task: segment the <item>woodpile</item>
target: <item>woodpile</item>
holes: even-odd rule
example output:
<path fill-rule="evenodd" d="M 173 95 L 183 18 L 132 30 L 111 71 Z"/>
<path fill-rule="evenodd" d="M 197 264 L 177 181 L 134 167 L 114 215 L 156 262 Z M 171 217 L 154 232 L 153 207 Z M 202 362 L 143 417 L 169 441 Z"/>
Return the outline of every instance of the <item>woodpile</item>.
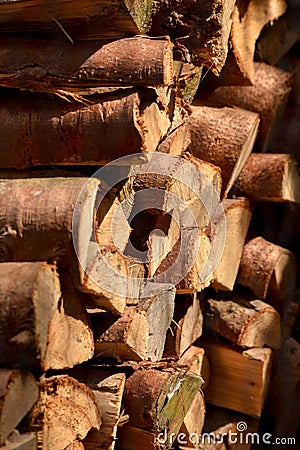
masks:
<path fill-rule="evenodd" d="M 300 220 L 299 135 L 300 101 L 300 31 L 298 2 L 282 0 L 143 0 L 136 2 L 121 0 L 58 0 L 54 2 L 5 0 L 0 3 L 0 290 L 0 450 L 168 450 L 246 450 L 263 447 L 262 435 L 280 439 L 279 449 L 299 441 L 300 292 L 298 284 Z"/>

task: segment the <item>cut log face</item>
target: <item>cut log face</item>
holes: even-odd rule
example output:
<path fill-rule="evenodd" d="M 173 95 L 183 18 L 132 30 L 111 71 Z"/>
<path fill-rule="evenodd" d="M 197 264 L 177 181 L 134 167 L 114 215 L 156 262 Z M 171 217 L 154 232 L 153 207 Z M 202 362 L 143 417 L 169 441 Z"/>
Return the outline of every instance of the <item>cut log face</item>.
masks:
<path fill-rule="evenodd" d="M 75 441 L 84 439 L 91 428 L 100 429 L 101 421 L 95 397 L 92 391 L 84 384 L 67 375 L 61 375 L 49 378 L 40 384 L 40 394 L 39 399 L 30 413 L 30 420 L 32 429 L 38 431 L 38 443 L 44 450 L 63 450 Z"/>
<path fill-rule="evenodd" d="M 228 41 L 232 22 L 231 17 L 235 2 L 234 0 L 224 0 L 204 1 L 200 5 L 190 0 L 179 0 L 181 1 L 159 2 L 155 3 L 153 8 L 151 34 L 159 36 L 163 34 L 170 34 L 172 40 L 179 43 L 181 47 L 184 46 L 191 55 L 196 61 L 209 67 L 216 73 L 219 73 L 225 62 L 228 49 Z"/>
<path fill-rule="evenodd" d="M 89 432 L 84 441 L 84 448 L 88 450 L 94 450 L 98 449 L 113 450 L 115 447 L 118 424 L 121 419 L 121 412 L 122 400 L 126 377 L 124 373 L 114 373 L 96 368 L 86 367 L 79 367 L 72 371 L 72 375 L 80 381 L 86 384 L 93 392 L 95 396 L 98 408 L 101 413 L 101 425 L 100 430 L 93 429 Z"/>
<path fill-rule="evenodd" d="M 38 398 L 38 387 L 33 376 L 31 374 L 24 371 L 4 369 L 0 369 L 0 445 L 4 444 L 6 440 L 13 431 L 14 429 L 30 410 Z M 15 447 L 7 447 L 11 449 Z"/>
<path fill-rule="evenodd" d="M 266 154 L 253 153 L 249 157 L 233 187 L 233 193 L 236 195 L 243 195 L 254 201 L 281 202 L 300 202 L 300 180 L 296 161 L 289 154 Z"/>
<path fill-rule="evenodd" d="M 3 56 L 0 63 L 0 85 L 10 87 L 35 91 L 53 93 L 60 90 L 71 91 L 100 86 L 152 86 L 169 85 L 173 83 L 172 43 L 168 37 L 163 38 L 137 37 L 123 39 L 101 46 L 98 41 L 89 43 L 83 42 L 77 42 L 72 44 L 66 40 L 21 39 L 13 38 L 3 39 L 0 43 L 0 51 Z M 130 58 L 125 57 L 130 54 Z"/>
<path fill-rule="evenodd" d="M 10 0 L 1 5 L 1 28 L 3 32 L 13 32 L 17 33 L 24 32 L 58 32 L 59 30 L 66 35 L 69 39 L 88 39 L 97 40 L 102 39 L 111 40 L 130 35 L 141 34 L 147 31 L 150 25 L 152 2 L 151 0 L 143 0 L 137 4 L 132 1 L 122 0 L 113 1 L 111 0 L 99 1 L 95 0 L 88 2 L 83 0 L 69 1 L 58 1 L 49 7 L 42 3 L 20 1 L 20 4 Z"/>
<path fill-rule="evenodd" d="M 32 450 L 37 448 L 37 443 L 36 434 L 34 433 L 25 433 L 21 434 L 17 431 L 19 430 L 14 430 L 6 440 L 4 444 L 1 446 L 1 450 Z"/>
<path fill-rule="evenodd" d="M 157 370 L 150 368 L 146 370 L 139 370 L 126 380 L 124 401 L 125 409 L 130 418 L 129 425 L 139 428 L 152 430 L 156 433 L 161 432 L 168 431 L 168 436 L 166 448 L 171 446 L 196 393 L 201 386 L 202 382 L 200 378 L 183 372 L 169 369 L 163 370 Z M 144 396 L 139 396 L 142 391 Z"/>
<path fill-rule="evenodd" d="M 265 240 L 261 236 L 249 241 L 244 248 L 237 281 L 244 286 L 250 287 L 254 294 L 263 299 L 267 298 L 277 306 L 276 300 L 281 301 L 290 297 L 294 289 L 296 281 L 296 265 L 294 256 L 290 251 L 282 247 L 273 244 Z"/>
<path fill-rule="evenodd" d="M 23 169 L 30 166 L 56 164 L 90 164 L 101 165 L 128 154 L 146 151 L 154 151 L 167 132 L 170 126 L 170 120 L 167 112 L 156 103 L 157 94 L 153 91 L 153 100 L 143 99 L 141 93 L 129 89 L 98 97 L 94 102 L 87 105 L 81 103 L 69 102 L 58 99 L 51 99 L 50 103 L 47 97 L 41 94 L 16 95 L 2 100 L 0 106 L 0 117 L 2 121 L 1 149 L 0 167 Z M 14 120 L 10 119 L 13 110 Z M 145 96 L 149 96 L 149 92 L 144 92 Z M 22 143 L 22 152 L 20 152 L 20 143 Z M 44 142 L 42 148 L 39 142 Z"/>
<path fill-rule="evenodd" d="M 271 367 L 271 360 L 272 350 L 264 348 L 255 348 L 240 352 L 221 344 L 213 343 L 205 343 L 204 348 L 210 363 L 211 373 L 209 384 L 205 391 L 207 403 L 226 408 L 257 418 L 261 416 L 262 410 L 267 392 L 269 382 Z M 239 389 L 235 389 L 238 385 Z"/>
<path fill-rule="evenodd" d="M 216 88 L 210 98 L 210 102 L 233 107 L 234 106 L 258 113 L 261 119 L 257 143 L 258 147 L 260 151 L 266 151 L 271 148 L 275 138 L 276 132 L 280 128 L 279 123 L 285 107 L 291 88 L 292 75 L 282 70 L 263 63 L 254 63 L 255 77 L 254 86 L 226 86 Z"/>
<path fill-rule="evenodd" d="M 257 40 L 263 27 L 269 22 L 276 20 L 285 12 L 287 5 L 285 0 L 263 0 L 259 2 L 255 0 L 238 0 L 235 5 L 232 15 L 232 25 L 230 35 L 231 50 L 229 53 L 225 66 L 221 74 L 223 83 L 230 85 L 252 85 L 255 81 L 254 57 L 256 40 Z"/>
<path fill-rule="evenodd" d="M 0 297 L 1 308 L 0 317 L 0 364 L 4 365 L 34 369 L 40 368 L 44 371 L 51 369 L 61 369 L 73 366 L 89 359 L 93 356 L 94 346 L 93 337 L 86 314 L 79 299 L 73 291 L 61 291 L 59 279 L 55 267 L 42 263 L 0 263 L 1 280 Z"/>
<path fill-rule="evenodd" d="M 189 124 L 191 129 L 191 152 L 197 157 L 213 164 L 221 168 L 222 174 L 222 195 L 226 196 L 240 172 L 252 150 L 257 135 L 259 123 L 259 115 L 252 112 L 236 108 L 215 108 L 203 106 L 193 107 L 193 112 L 189 120 Z"/>
<path fill-rule="evenodd" d="M 244 245 L 252 213 L 252 209 L 248 200 L 243 198 L 238 199 L 227 199 L 223 200 L 223 205 L 226 223 L 226 238 L 224 250 L 219 263 L 213 275 L 212 287 L 217 290 L 233 290 L 238 272 Z"/>
<path fill-rule="evenodd" d="M 208 300 L 208 310 L 206 316 L 206 323 L 211 329 L 225 337 L 234 343 L 242 347 L 259 347 L 268 346 L 275 349 L 280 347 L 281 343 L 281 324 L 280 316 L 274 308 L 267 304 L 259 300 L 253 300 L 249 301 L 241 299 L 232 301 L 212 300 Z"/>

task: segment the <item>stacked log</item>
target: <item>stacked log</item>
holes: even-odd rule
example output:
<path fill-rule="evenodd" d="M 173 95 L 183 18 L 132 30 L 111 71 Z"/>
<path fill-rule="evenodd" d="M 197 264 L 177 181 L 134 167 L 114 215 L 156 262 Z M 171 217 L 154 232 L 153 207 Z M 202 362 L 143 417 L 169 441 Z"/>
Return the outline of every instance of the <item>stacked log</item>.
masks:
<path fill-rule="evenodd" d="M 299 399 L 299 298 L 297 276 L 300 254 L 295 242 L 300 233 L 297 226 L 300 198 L 297 145 L 278 138 L 278 128 L 299 114 L 300 85 L 290 72 L 300 75 L 299 36 L 293 2 L 262 0 L 167 1 L 56 1 L 50 6 L 40 2 L 6 0 L 0 4 L 0 122 L 0 353 L 0 450 L 115 450 L 201 449 L 206 450 L 250 449 L 253 437 L 260 439 L 258 429 L 279 438 L 295 437 L 300 421 L 295 412 Z M 284 218 L 278 219 L 283 210 L 294 219 L 293 230 L 283 239 Z M 280 413 L 272 414 L 279 404 Z"/>

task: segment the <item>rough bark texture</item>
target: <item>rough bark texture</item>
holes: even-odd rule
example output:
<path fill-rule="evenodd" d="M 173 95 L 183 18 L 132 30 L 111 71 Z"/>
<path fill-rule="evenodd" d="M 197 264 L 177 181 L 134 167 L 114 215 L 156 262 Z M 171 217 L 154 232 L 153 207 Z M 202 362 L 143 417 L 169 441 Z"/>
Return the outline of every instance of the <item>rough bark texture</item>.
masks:
<path fill-rule="evenodd" d="M 209 299 L 206 317 L 206 323 L 211 329 L 225 337 L 233 343 L 242 347 L 262 347 L 267 346 L 275 349 L 280 347 L 281 343 L 281 320 L 279 315 L 273 307 L 259 300 L 255 300 L 249 301 L 241 299 L 234 301 L 226 301 Z"/>
<path fill-rule="evenodd" d="M 291 295 L 294 290 L 296 279 L 296 266 L 295 259 L 292 253 L 283 247 L 277 246 L 265 240 L 261 237 L 257 237 L 248 242 L 244 248 L 237 281 L 242 285 L 250 287 L 254 294 L 263 299 L 268 298 L 272 304 L 276 303 L 276 299 L 286 300 Z"/>
<path fill-rule="evenodd" d="M 0 137 L 1 141 L 0 150 L 0 167 L 15 168 L 24 168 L 36 165 L 59 164 L 92 164 L 101 165 L 128 154 L 146 151 L 154 151 L 160 141 L 165 135 L 170 125 L 170 121 L 167 113 L 164 108 L 160 109 L 155 100 L 156 95 L 154 90 L 152 98 L 143 101 L 138 91 L 127 90 L 119 92 L 101 96 L 87 104 L 68 102 L 58 99 L 54 99 L 42 94 L 15 95 L 1 100 L 0 119 L 2 123 Z M 155 123 L 160 125 L 154 131 L 152 129 Z"/>
<path fill-rule="evenodd" d="M 275 67 L 270 66 L 263 63 L 254 63 L 255 77 L 254 86 L 236 86 L 220 87 L 216 88 L 210 98 L 211 102 L 233 107 L 234 106 L 242 108 L 258 113 L 261 119 L 257 142 L 259 150 L 266 151 L 271 147 L 279 127 L 279 122 L 289 95 L 291 88 L 291 82 L 292 78 L 291 74 Z"/>
<path fill-rule="evenodd" d="M 183 53 L 187 59 L 187 53 L 198 63 L 206 65 L 216 73 L 220 72 L 225 62 L 228 49 L 228 41 L 231 24 L 231 15 L 235 1 L 233 0 L 216 0 L 212 1 L 196 2 L 192 0 L 174 0 L 170 1 L 160 1 L 154 2 L 153 17 L 152 25 L 150 33 L 159 36 L 163 34 L 169 34 L 174 41 L 180 45 L 178 51 Z"/>
<path fill-rule="evenodd" d="M 1 19 L 0 22 L 2 32 L 13 32 L 17 33 L 24 32 L 39 32 L 44 31 L 57 33 L 59 30 L 73 39 L 93 39 L 97 40 L 102 39 L 111 40 L 130 35 L 140 34 L 145 32 L 149 29 L 152 5 L 152 0 L 142 0 L 140 3 L 133 0 L 108 0 L 102 1 L 94 0 L 88 3 L 86 0 L 66 1 L 57 0 L 48 5 L 42 2 L 28 1 L 21 1 L 17 3 L 13 1 L 5 1 L 0 4 Z"/>
<path fill-rule="evenodd" d="M 44 371 L 51 369 L 61 369 L 74 366 L 93 357 L 94 347 L 93 337 L 86 314 L 79 299 L 73 291 L 69 289 L 62 292 L 55 267 L 42 263 L 0 263 L 0 274 L 2 281 L 0 289 L 0 301 L 1 305 L 0 320 L 0 363 L 3 365 L 33 369 L 40 368 Z"/>
<path fill-rule="evenodd" d="M 114 42 L 102 45 L 97 41 L 89 43 L 83 42 L 72 44 L 66 40 L 10 38 L 0 40 L 0 52 L 2 56 L 0 64 L 0 85 L 14 88 L 27 89 L 33 91 L 54 93 L 58 90 L 71 91 L 99 86 L 146 86 L 169 85 L 173 83 L 173 70 L 172 47 L 169 37 L 155 38 L 138 36 L 119 40 Z"/>
<path fill-rule="evenodd" d="M 263 27 L 269 22 L 271 23 L 283 14 L 287 7 L 285 0 L 237 0 L 232 15 L 232 25 L 230 35 L 230 49 L 225 66 L 222 71 L 221 75 L 223 84 L 234 85 L 250 85 L 254 84 L 255 80 L 254 57 L 256 40 L 257 40 Z"/>
<path fill-rule="evenodd" d="M 9 435 L 13 432 L 14 429 L 30 410 L 38 398 L 38 387 L 33 376 L 31 374 L 24 371 L 4 369 L 0 369 L 0 445 L 4 444 Z"/>
<path fill-rule="evenodd" d="M 38 400 L 30 414 L 30 420 L 32 429 L 38 431 L 38 445 L 44 450 L 63 450 L 69 445 L 78 440 L 83 440 L 91 428 L 100 429 L 101 421 L 94 394 L 85 384 L 80 383 L 73 378 L 67 375 L 60 375 L 51 377 L 40 383 L 40 394 Z"/>
<path fill-rule="evenodd" d="M 233 187 L 233 195 L 243 195 L 254 201 L 289 202 L 300 202 L 300 180 L 296 161 L 289 154 L 265 154 L 253 153 L 248 159 Z"/>
<path fill-rule="evenodd" d="M 192 154 L 221 168 L 222 172 L 222 194 L 226 195 L 237 177 L 252 150 L 258 130 L 259 120 L 258 114 L 253 113 L 245 110 L 234 108 L 215 108 L 202 106 L 204 107 L 194 107 L 193 112 L 189 120 L 189 124 L 191 129 L 191 145 L 190 147 Z"/>
<path fill-rule="evenodd" d="M 263 406 L 268 387 L 271 368 L 271 359 L 272 351 L 268 349 L 253 348 L 243 352 L 238 351 L 218 343 L 205 343 L 204 348 L 210 363 L 211 371 L 210 381 L 205 393 L 207 402 L 214 405 L 230 409 L 257 418 L 261 416 Z M 238 385 L 239 389 L 235 389 Z"/>

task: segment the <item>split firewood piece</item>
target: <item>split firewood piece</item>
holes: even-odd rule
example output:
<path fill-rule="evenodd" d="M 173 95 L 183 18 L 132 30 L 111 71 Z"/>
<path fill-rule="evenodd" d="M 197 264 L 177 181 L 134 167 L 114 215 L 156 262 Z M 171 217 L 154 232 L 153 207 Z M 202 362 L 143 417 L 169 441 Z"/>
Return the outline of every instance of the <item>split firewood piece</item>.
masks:
<path fill-rule="evenodd" d="M 140 360 L 147 359 L 151 361 L 157 361 L 161 359 L 163 352 L 167 331 L 170 326 L 174 311 L 174 304 L 175 292 L 171 290 L 149 298 L 141 299 L 138 307 L 126 307 L 122 316 L 117 319 L 112 315 L 106 313 L 92 314 L 92 325 L 94 330 L 95 340 L 95 356 L 100 357 L 113 357 L 118 359 L 133 360 Z"/>
<path fill-rule="evenodd" d="M 166 448 L 171 447 L 176 436 L 181 426 L 185 416 L 196 394 L 201 386 L 202 382 L 201 378 L 170 366 L 163 369 L 158 364 L 157 368 L 153 365 L 146 369 L 138 370 L 127 379 L 125 386 L 124 404 L 126 413 L 129 414 L 129 425 L 135 427 L 153 431 L 156 435 L 168 433 Z M 143 392 L 142 396 L 139 394 Z"/>
<path fill-rule="evenodd" d="M 210 98 L 210 102 L 233 107 L 237 107 L 258 113 L 261 119 L 257 142 L 260 151 L 266 151 L 270 148 L 278 131 L 281 118 L 291 89 L 292 75 L 289 73 L 275 67 L 262 63 L 254 63 L 255 77 L 254 86 L 223 86 L 216 88 Z"/>
<path fill-rule="evenodd" d="M 169 34 L 172 40 L 179 44 L 178 53 L 184 53 L 185 59 L 197 60 L 198 65 L 205 65 L 210 68 L 215 74 L 219 73 L 225 63 L 228 50 L 228 43 L 231 25 L 232 24 L 231 15 L 233 11 L 235 0 L 223 0 L 205 1 L 200 3 L 196 3 L 190 0 L 173 0 L 169 2 L 154 2 L 152 16 L 152 26 L 149 34 L 158 36 Z"/>
<path fill-rule="evenodd" d="M 13 432 L 14 429 L 30 410 L 38 398 L 38 387 L 33 375 L 24 371 L 4 369 L 0 369 L 0 445 L 4 444 L 9 435 Z"/>
<path fill-rule="evenodd" d="M 37 431 L 39 448 L 46 450 L 63 450 L 69 445 L 78 440 L 83 440 L 92 428 L 99 429 L 101 424 L 101 420 L 95 396 L 92 391 L 84 384 L 67 375 L 57 375 L 46 379 L 40 383 L 40 390 L 39 399 L 29 414 L 31 429 Z"/>
<path fill-rule="evenodd" d="M 234 185 L 233 190 L 233 195 L 243 195 L 254 201 L 286 202 L 288 201 L 300 203 L 300 180 L 296 161 L 289 154 L 266 154 L 253 153 L 249 157 L 239 176 Z"/>
<path fill-rule="evenodd" d="M 259 2 L 255 0 L 237 0 L 232 15 L 232 25 L 230 35 L 230 50 L 224 67 L 221 74 L 222 84 L 235 85 L 252 85 L 255 81 L 254 56 L 256 42 L 263 28 L 267 23 L 272 22 L 280 17 L 286 11 L 287 5 L 285 0 L 263 0 Z"/>
<path fill-rule="evenodd" d="M 118 449 L 135 450 L 140 450 L 141 448 L 144 450 L 157 450 L 161 448 L 166 448 L 161 446 L 165 444 L 166 438 L 163 433 L 161 436 L 160 444 L 158 440 L 160 436 L 158 438 L 156 432 L 150 431 L 143 429 L 131 426 L 131 425 L 126 424 L 118 428 L 117 443 L 118 441 Z"/>
<path fill-rule="evenodd" d="M 195 66 L 192 64 L 185 63 L 183 65 L 178 78 L 176 87 L 177 95 L 183 98 L 187 103 L 191 104 L 196 94 L 201 80 L 202 72 L 203 67 Z"/>
<path fill-rule="evenodd" d="M 300 15 L 299 11 L 293 11 L 289 10 L 277 20 L 267 25 L 262 31 L 256 45 L 256 59 L 267 63 L 271 65 L 276 65 L 280 60 L 293 46 L 296 42 L 300 40 L 300 34 L 299 25 Z"/>
<path fill-rule="evenodd" d="M 72 442 L 71 444 L 67 446 L 65 450 L 85 450 L 85 447 L 81 441 L 75 440 L 77 441 Z"/>
<path fill-rule="evenodd" d="M 154 89 L 141 92 L 129 89 L 107 95 L 99 96 L 94 101 L 87 104 L 68 102 L 57 98 L 50 101 L 42 94 L 29 94 L 16 95 L 0 100 L 0 118 L 3 124 L 1 128 L 0 167 L 11 168 L 24 168 L 36 165 L 63 164 L 90 164 L 101 165 L 125 155 L 156 150 L 159 143 L 167 133 L 171 122 L 167 111 L 156 102 L 157 95 Z M 14 114 L 14 121 L 10 120 L 12 110 Z M 20 153 L 20 141 L 23 145 Z M 42 147 L 39 142 L 45 143 Z"/>
<path fill-rule="evenodd" d="M 203 381 L 203 385 L 201 387 L 202 390 L 205 390 L 209 382 L 210 373 L 209 362 L 205 353 L 204 349 L 196 346 L 192 345 L 185 351 L 178 361 L 178 365 L 188 369 L 188 373 L 189 372 L 201 377 Z"/>
<path fill-rule="evenodd" d="M 56 268 L 41 262 L 24 263 L 0 263 L 0 276 L 2 280 L 0 288 L 0 365 L 34 369 L 39 367 L 44 371 L 51 369 L 61 369 L 73 366 L 89 359 L 93 356 L 94 348 L 93 335 L 90 328 L 86 312 L 75 292 L 61 288 Z"/>
<path fill-rule="evenodd" d="M 197 157 L 213 164 L 221 168 L 222 174 L 222 195 L 226 196 L 240 172 L 248 157 L 251 152 L 258 132 L 259 122 L 259 118 L 258 114 L 238 108 L 215 108 L 204 106 L 193 107 L 193 112 L 189 119 L 189 123 L 191 130 L 191 152 Z"/>
<path fill-rule="evenodd" d="M 283 344 L 280 353 L 275 373 L 271 381 L 269 392 L 269 396 L 266 402 L 266 418 L 273 428 L 275 436 L 296 437 L 300 424 L 299 414 L 296 413 L 300 399 L 299 384 L 300 386 L 300 374 L 299 370 L 300 364 L 300 346 L 299 342 L 289 336 Z"/>
<path fill-rule="evenodd" d="M 84 448 L 88 450 L 100 449 L 111 450 L 115 449 L 117 431 L 118 425 L 121 421 L 122 407 L 122 401 L 126 375 L 123 373 L 114 373 L 108 370 L 101 369 L 96 367 L 83 367 L 79 366 L 71 371 L 71 375 L 81 382 L 86 384 L 94 393 L 97 405 L 100 412 L 102 422 L 99 430 L 92 429 L 88 434 L 84 440 Z"/>
<path fill-rule="evenodd" d="M 254 300 L 248 301 L 241 298 L 237 298 L 233 301 L 214 300 L 212 299 L 208 300 L 206 317 L 206 323 L 211 329 L 225 337 L 235 344 L 242 347 L 260 347 L 267 346 L 275 349 L 280 347 L 281 343 L 281 321 L 280 316 L 273 307 L 259 300 Z"/>
<path fill-rule="evenodd" d="M 36 435 L 37 434 L 28 432 L 29 433 L 24 433 L 20 434 L 18 430 L 13 430 L 13 432 L 9 435 L 4 444 L 0 447 L 1 449 L 2 450 L 36 450 L 37 448 L 37 440 Z"/>
<path fill-rule="evenodd" d="M 293 293 L 296 282 L 296 264 L 294 255 L 288 250 L 282 247 L 273 244 L 265 240 L 260 236 L 249 241 L 244 248 L 237 280 L 240 285 L 250 287 L 254 294 L 263 299 L 268 298 L 268 301 L 277 306 L 276 301 L 281 301 L 290 297 Z"/>
<path fill-rule="evenodd" d="M 202 334 L 202 328 L 203 320 L 202 307 L 201 303 L 203 300 L 195 294 L 191 295 L 177 295 L 175 302 L 175 309 L 172 323 L 167 335 L 164 354 L 167 356 L 181 357 L 184 353 Z"/>
<path fill-rule="evenodd" d="M 114 40 L 127 36 L 145 33 L 149 29 L 151 18 L 152 0 L 143 0 L 138 4 L 121 0 L 114 1 L 110 0 L 101 1 L 95 0 L 87 2 L 81 0 L 69 1 L 58 1 L 50 7 L 41 2 L 35 2 L 28 4 L 23 0 L 17 4 L 13 0 L 9 0 L 2 4 L 0 9 L 1 17 L 0 22 L 3 33 L 12 32 L 18 33 L 23 32 L 55 32 L 56 34 L 60 31 L 65 38 L 72 41 L 80 39 L 89 40 Z"/>
<path fill-rule="evenodd" d="M 0 85 L 13 88 L 26 89 L 33 91 L 53 93 L 60 90 L 69 91 L 99 86 L 134 86 L 139 85 L 146 86 L 169 85 L 173 83 L 173 71 L 172 44 L 169 37 L 155 38 L 140 36 L 122 39 L 102 45 L 99 41 L 89 42 L 77 42 L 72 44 L 66 40 L 10 38 L 2 39 L 0 43 L 0 51 L 3 56 L 0 63 Z"/>
<path fill-rule="evenodd" d="M 267 348 L 255 348 L 242 351 L 235 350 L 230 347 L 218 343 L 208 342 L 203 344 L 204 349 L 210 364 L 210 380 L 205 392 L 205 396 L 208 403 L 233 410 L 256 418 L 260 417 L 267 393 L 270 375 L 272 350 Z"/>
<path fill-rule="evenodd" d="M 130 292 L 131 282 L 123 288 L 125 297 L 116 295 L 114 289 L 108 290 L 101 286 L 109 286 L 109 280 L 104 279 L 106 272 L 100 269 L 105 259 L 112 268 L 119 267 L 119 272 L 127 275 L 131 264 L 130 260 L 125 258 L 118 250 L 110 229 L 112 213 L 117 207 L 122 211 L 116 192 L 112 196 L 107 207 L 100 207 L 102 214 L 98 213 L 97 237 L 93 237 L 93 232 L 97 202 L 97 195 L 101 183 L 95 178 L 65 178 L 5 179 L 0 181 L 0 235 L 1 261 L 34 261 L 38 260 L 56 262 L 62 267 L 68 266 L 72 273 L 74 282 L 78 288 L 93 295 L 94 301 L 98 306 L 116 313 L 122 313 L 126 303 L 126 294 L 134 296 L 134 292 Z M 119 237 L 125 235 L 129 227 L 125 215 L 118 214 L 117 227 L 116 234 L 119 238 L 118 245 L 122 245 Z M 75 206 L 78 201 L 79 205 L 72 225 Z M 77 252 L 75 256 L 72 240 L 72 234 Z"/>
<path fill-rule="evenodd" d="M 256 438 L 259 425 L 259 421 L 251 417 L 236 413 L 235 412 L 209 405 L 208 406 L 206 419 L 203 436 L 204 440 L 207 440 L 207 446 L 204 447 L 205 443 L 203 441 L 198 449 L 205 450 L 215 450 L 215 447 L 210 447 L 209 442 L 212 435 L 216 436 L 216 440 L 222 445 L 226 442 L 226 449 L 231 450 L 250 450 L 252 445 L 256 442 Z M 244 423 L 245 425 L 244 429 L 242 428 Z"/>
<path fill-rule="evenodd" d="M 164 138 L 157 148 L 157 152 L 165 153 L 176 156 L 181 156 L 188 148 L 191 142 L 190 130 L 187 122 L 179 125 Z"/>
<path fill-rule="evenodd" d="M 249 226 L 252 213 L 252 209 L 248 200 L 244 198 L 240 198 L 236 199 L 223 199 L 223 205 L 226 223 L 226 237 L 224 249 L 219 263 L 213 275 L 212 287 L 217 290 L 233 290 L 238 272 L 243 249 Z"/>

